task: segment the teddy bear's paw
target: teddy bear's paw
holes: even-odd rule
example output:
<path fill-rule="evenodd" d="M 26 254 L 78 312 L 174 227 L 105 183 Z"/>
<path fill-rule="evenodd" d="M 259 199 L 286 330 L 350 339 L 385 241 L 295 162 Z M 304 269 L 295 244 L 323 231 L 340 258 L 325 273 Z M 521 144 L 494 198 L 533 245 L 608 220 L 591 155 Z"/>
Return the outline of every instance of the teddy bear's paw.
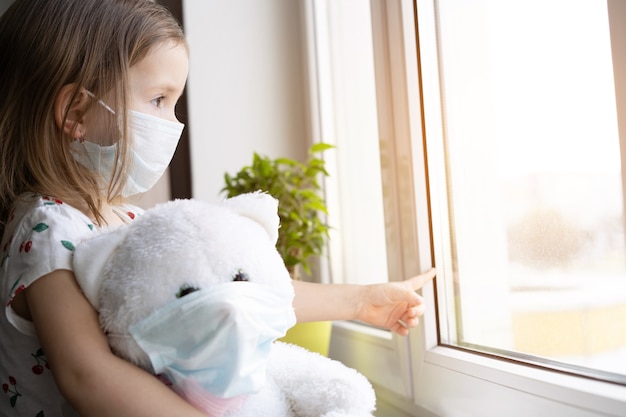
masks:
<path fill-rule="evenodd" d="M 304 417 L 371 417 L 372 412 L 375 408 L 375 395 L 370 383 L 362 375 L 350 368 L 346 368 L 343 373 L 320 380 L 314 389 L 310 389 L 308 394 L 302 391 L 288 394 L 296 415 Z"/>
<path fill-rule="evenodd" d="M 336 411 L 332 411 L 328 413 L 321 416 L 319 417 L 373 417 L 373 414 L 368 412 L 364 413 L 348 413 Z"/>
<path fill-rule="evenodd" d="M 281 388 L 277 385 L 273 379 L 269 378 L 263 388 L 258 392 L 247 397 L 242 407 L 236 410 L 231 411 L 222 417 L 294 417 L 291 411 L 289 402 Z"/>
<path fill-rule="evenodd" d="M 331 416 L 334 412 L 337 416 L 364 417 L 369 417 L 375 408 L 375 393 L 370 383 L 363 375 L 339 362 L 309 351 L 297 346 L 276 342 L 269 361 L 268 372 L 285 392 L 290 402 L 295 415 L 299 417 L 310 417 Z"/>

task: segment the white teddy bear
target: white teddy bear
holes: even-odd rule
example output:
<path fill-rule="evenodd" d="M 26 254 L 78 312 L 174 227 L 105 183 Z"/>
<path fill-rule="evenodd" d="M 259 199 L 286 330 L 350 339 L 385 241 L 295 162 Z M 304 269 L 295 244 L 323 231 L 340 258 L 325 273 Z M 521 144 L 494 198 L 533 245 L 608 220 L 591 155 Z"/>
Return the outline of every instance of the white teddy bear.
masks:
<path fill-rule="evenodd" d="M 159 376 L 184 398 L 211 416 L 238 417 L 371 417 L 375 406 L 375 396 L 371 385 L 364 376 L 338 362 L 296 346 L 276 341 L 295 323 L 291 279 L 275 247 L 279 225 L 276 200 L 267 194 L 251 193 L 229 199 L 220 204 L 211 204 L 193 200 L 178 200 L 161 204 L 147 211 L 130 224 L 103 232 L 78 245 L 74 257 L 75 274 L 86 296 L 99 313 L 100 321 L 113 351 L 118 355 Z"/>

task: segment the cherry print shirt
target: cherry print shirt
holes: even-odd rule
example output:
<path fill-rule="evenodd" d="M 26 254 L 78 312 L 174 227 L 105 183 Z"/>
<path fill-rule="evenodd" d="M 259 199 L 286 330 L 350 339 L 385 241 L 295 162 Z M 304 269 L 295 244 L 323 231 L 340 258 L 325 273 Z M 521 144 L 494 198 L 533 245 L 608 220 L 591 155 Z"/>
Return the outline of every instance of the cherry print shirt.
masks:
<path fill-rule="evenodd" d="M 16 295 L 42 276 L 59 269 L 72 270 L 72 260 L 74 247 L 97 230 L 92 221 L 80 211 L 52 197 L 30 194 L 25 194 L 18 199 L 9 217 L 0 245 L 0 297 L 4 307 L 0 316 L 0 382 L 2 389 L 0 396 L 0 416 L 63 417 L 76 415 L 60 394 L 49 370 L 46 357 L 38 341 L 33 323 L 17 315 L 11 307 L 11 302 Z M 120 207 L 118 213 L 130 220 L 142 211 L 138 207 Z"/>

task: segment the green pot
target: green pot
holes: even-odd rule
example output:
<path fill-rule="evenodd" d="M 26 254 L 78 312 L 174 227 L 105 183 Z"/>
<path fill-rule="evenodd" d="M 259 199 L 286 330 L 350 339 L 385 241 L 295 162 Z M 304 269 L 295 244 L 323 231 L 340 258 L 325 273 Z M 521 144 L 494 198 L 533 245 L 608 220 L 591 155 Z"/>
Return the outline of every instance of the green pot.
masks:
<path fill-rule="evenodd" d="M 332 326 L 332 321 L 321 321 L 319 322 L 315 322 L 299 323 L 292 327 L 283 338 L 279 339 L 280 341 L 297 345 L 327 357 L 328 356 Z"/>

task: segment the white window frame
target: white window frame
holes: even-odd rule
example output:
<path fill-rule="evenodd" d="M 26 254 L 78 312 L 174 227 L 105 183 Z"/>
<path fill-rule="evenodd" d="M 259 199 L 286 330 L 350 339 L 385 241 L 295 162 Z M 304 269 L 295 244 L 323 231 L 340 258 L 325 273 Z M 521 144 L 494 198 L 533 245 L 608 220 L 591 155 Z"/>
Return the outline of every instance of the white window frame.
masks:
<path fill-rule="evenodd" d="M 335 324 L 331 346 L 331 355 L 364 373 L 374 383 L 378 396 L 378 415 L 388 417 L 415 416 L 472 416 L 489 417 L 566 416 L 570 417 L 623 416 L 626 409 L 626 387 L 448 346 L 439 345 L 435 295 L 451 272 L 439 267 L 436 285 L 427 285 L 422 292 L 427 301 L 428 308 L 421 325 L 406 338 L 353 323 Z M 394 137 L 404 152 L 411 152 L 413 164 L 413 195 L 403 196 L 411 200 L 415 218 L 415 230 L 402 238 L 415 256 L 403 256 L 400 273 L 407 276 L 430 267 L 432 259 L 441 257 L 443 252 L 435 243 L 448 233 L 446 219 L 425 213 L 444 212 L 447 205 L 445 193 L 445 172 L 426 171 L 426 145 L 428 160 L 443 160 L 443 128 L 440 95 L 435 0 L 371 0 L 375 53 L 378 105 L 386 111 L 379 113 L 379 129 Z M 341 81 L 324 59 L 315 55 L 316 33 L 339 33 L 317 27 L 315 0 L 302 0 L 308 40 L 313 132 L 333 131 L 332 116 L 322 104 L 328 99 L 319 84 Z M 626 74 L 626 1 L 608 0 L 614 56 L 614 73 Z M 626 162 L 626 76 L 616 78 L 617 101 L 622 160 Z M 419 46 L 415 35 L 419 30 Z M 342 104 L 333 99 L 333 106 Z"/>

